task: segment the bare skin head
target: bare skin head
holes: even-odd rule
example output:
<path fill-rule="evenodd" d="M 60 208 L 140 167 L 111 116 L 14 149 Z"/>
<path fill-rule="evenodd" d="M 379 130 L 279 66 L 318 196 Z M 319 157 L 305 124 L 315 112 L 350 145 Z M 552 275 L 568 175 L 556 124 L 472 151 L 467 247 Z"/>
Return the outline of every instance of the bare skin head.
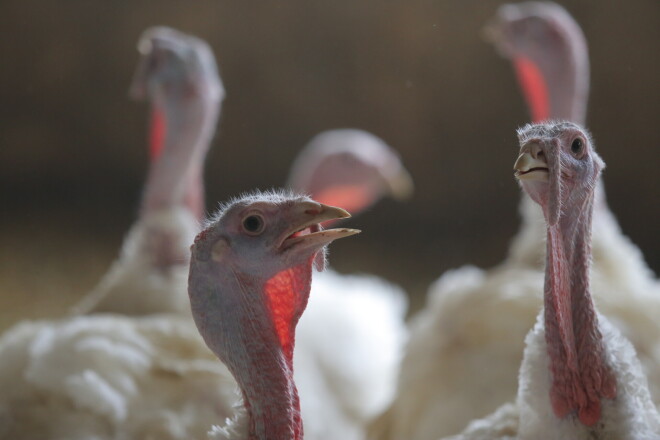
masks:
<path fill-rule="evenodd" d="M 515 69 L 533 121 L 538 122 L 550 119 L 565 119 L 581 124 L 585 123 L 587 100 L 589 85 L 589 64 L 586 40 L 579 26 L 565 9 L 553 2 L 531 2 L 502 5 L 486 28 L 485 34 L 502 56 L 511 60 Z"/>
<path fill-rule="evenodd" d="M 295 190 L 310 194 L 315 200 L 328 204 L 342 207 L 355 214 L 368 208 L 384 196 L 388 195 L 398 200 L 402 200 L 410 196 L 413 190 L 412 178 L 404 167 L 398 154 L 381 139 L 366 131 L 354 129 L 335 129 L 320 133 L 311 140 L 299 155 L 292 167 L 290 174 L 288 185 Z"/>
<path fill-rule="evenodd" d="M 552 378 L 549 395 L 554 413 L 559 419 L 575 414 L 580 422 L 588 426 L 596 424 L 601 416 L 601 398 L 612 399 L 616 397 L 616 381 L 604 357 L 604 345 L 589 288 L 589 270 L 591 259 L 591 228 L 595 190 L 604 163 L 595 151 L 591 137 L 584 129 L 570 122 L 551 122 L 524 126 L 518 133 L 521 145 L 520 154 L 514 166 L 516 175 L 522 187 L 534 201 L 541 205 L 547 224 L 546 272 L 544 294 L 545 336 Z"/>
<path fill-rule="evenodd" d="M 323 268 L 325 246 L 336 239 L 352 235 L 360 231 L 349 229 L 322 229 L 321 222 L 349 217 L 343 209 L 320 204 L 304 196 L 270 192 L 245 196 L 226 205 L 197 237 L 193 245 L 189 281 L 189 293 L 193 315 L 198 328 L 208 346 L 228 367 L 236 379 L 243 393 L 248 421 L 247 438 L 265 440 L 303 439 L 298 397 L 293 378 L 293 351 L 295 343 L 295 327 L 306 306 L 310 290 L 313 264 Z"/>
<path fill-rule="evenodd" d="M 204 211 L 204 202 L 202 178 L 203 161 L 210 146 L 218 116 L 221 102 L 225 94 L 213 54 L 207 43 L 200 39 L 166 27 L 156 27 L 145 30 L 138 43 L 138 47 L 141 57 L 132 82 L 129 93 L 134 99 L 148 99 L 152 107 L 150 134 L 150 154 L 152 163 L 143 201 L 143 212 L 149 212 L 171 206 L 184 205 L 200 219 Z"/>

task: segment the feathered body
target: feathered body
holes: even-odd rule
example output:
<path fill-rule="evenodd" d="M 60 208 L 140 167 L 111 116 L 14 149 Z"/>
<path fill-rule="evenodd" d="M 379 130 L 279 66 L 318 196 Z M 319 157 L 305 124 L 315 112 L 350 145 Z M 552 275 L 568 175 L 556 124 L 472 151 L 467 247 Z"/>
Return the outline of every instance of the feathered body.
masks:
<path fill-rule="evenodd" d="M 364 438 L 366 425 L 392 402 L 403 346 L 407 338 L 405 319 L 407 301 L 405 293 L 401 288 L 373 275 L 345 275 L 328 268 L 314 276 L 308 309 L 299 322 L 298 343 L 294 361 L 303 414 L 324 414 L 321 419 L 306 417 L 306 434 L 311 438 L 327 440 L 341 439 L 350 440 Z M 311 195 L 318 202 L 343 207 L 355 215 L 370 207 L 387 194 L 399 200 L 406 197 L 413 191 L 412 179 L 402 164 L 398 154 L 381 139 L 366 131 L 355 129 L 334 129 L 317 134 L 299 154 L 290 170 L 289 187 Z"/>
<path fill-rule="evenodd" d="M 113 315 L 93 315 L 57 321 L 24 322 L 11 329 L 0 339 L 0 385 L 3 391 L 0 396 L 0 437 L 14 440 L 51 439 L 71 440 L 95 439 L 99 440 L 151 438 L 175 440 L 202 439 L 212 424 L 233 414 L 235 404 L 240 400 L 233 378 L 206 347 L 189 318 L 170 316 L 129 317 Z"/>
<path fill-rule="evenodd" d="M 566 439 L 583 440 L 654 440 L 660 438 L 660 418 L 648 390 L 648 382 L 633 346 L 603 315 L 598 315 L 600 334 L 609 342 L 605 350 L 606 362 L 612 366 L 617 383 L 617 399 L 602 402 L 602 420 L 596 428 L 583 425 L 573 418 L 558 420 L 553 413 L 547 391 L 550 387 L 550 378 L 547 367 L 549 363 L 545 338 L 545 327 L 541 313 L 539 319 L 525 339 L 524 359 L 520 369 L 520 377 L 526 380 L 520 384 L 516 401 L 502 406 L 488 417 L 472 421 L 462 434 L 450 437 L 445 440 L 562 440 Z"/>
<path fill-rule="evenodd" d="M 515 398 L 520 364 L 523 357 L 524 337 L 533 325 L 543 297 L 543 266 L 545 255 L 543 211 L 524 194 L 520 206 L 522 226 L 512 242 L 507 258 L 494 269 L 484 270 L 470 266 L 446 272 L 430 287 L 426 307 L 411 319 L 409 341 L 401 368 L 396 398 L 391 408 L 372 428 L 378 438 L 428 440 L 460 432 L 469 421 L 486 415 Z M 588 62 L 584 38 L 578 26 L 563 8 L 553 3 L 529 2 L 502 6 L 490 30 L 501 52 L 513 61 L 532 114 L 541 118 L 554 117 L 583 122 L 588 88 Z M 660 326 L 655 318 L 660 312 L 660 288 L 638 248 L 624 235 L 606 204 L 603 186 L 600 180 L 596 188 L 593 224 L 593 258 L 591 285 L 596 305 L 636 348 L 655 401 L 660 401 L 660 355 L 656 341 L 660 339 Z"/>
<path fill-rule="evenodd" d="M 180 439 L 203 438 L 212 423 L 232 414 L 238 398 L 234 379 L 205 346 L 191 319 L 187 287 L 190 246 L 199 229 L 203 206 L 202 165 L 212 137 L 224 91 L 211 50 L 204 41 L 168 28 L 159 27 L 146 30 L 138 42 L 141 57 L 130 92 L 137 98 L 150 97 L 152 104 L 151 139 L 151 163 L 138 219 L 125 238 L 119 257 L 97 287 L 76 306 L 76 313 L 95 313 L 58 320 L 20 323 L 0 339 L 0 380 L 3 384 L 0 399 L 0 437 L 16 439 L 113 439 L 146 438 Z M 155 312 L 178 312 L 174 314 L 159 314 Z"/>
<path fill-rule="evenodd" d="M 204 210 L 203 163 L 214 134 L 224 90 L 211 49 L 204 41 L 169 28 L 157 27 L 145 30 L 137 46 L 142 55 L 129 92 L 136 99 L 150 99 L 152 107 L 150 130 L 150 151 L 151 161 L 138 218 L 125 238 L 119 257 L 95 289 L 74 308 L 75 314 L 112 312 L 133 315 L 164 312 L 189 313 L 189 304 L 185 293 L 189 258 L 189 246 L 199 229 Z"/>
<path fill-rule="evenodd" d="M 405 294 L 399 287 L 374 276 L 360 275 L 342 275 L 330 269 L 315 274 L 307 310 L 298 323 L 297 349 L 294 355 L 295 378 L 300 394 L 305 431 L 308 438 L 329 440 L 338 439 L 363 439 L 365 435 L 365 426 L 385 409 L 394 396 L 396 378 L 406 336 L 404 320 L 407 303 Z"/>
<path fill-rule="evenodd" d="M 165 310 L 189 313 L 188 299 L 183 295 L 188 275 L 189 247 L 199 229 L 199 220 L 187 209 L 180 206 L 158 210 L 150 213 L 132 226 L 125 238 L 118 258 L 94 289 L 76 307 L 76 311 L 106 310 L 126 313 L 132 315 L 143 315 L 152 313 L 156 310 Z"/>
<path fill-rule="evenodd" d="M 647 380 L 633 346 L 607 318 L 597 312 L 590 293 L 591 228 L 595 186 L 604 164 L 595 151 L 589 135 L 576 125 L 569 123 L 549 123 L 527 126 L 520 130 L 521 153 L 515 165 L 516 174 L 526 192 L 542 207 L 547 224 L 547 249 L 543 300 L 544 306 L 534 327 L 525 339 L 524 359 L 520 370 L 516 406 L 506 405 L 488 418 L 471 423 L 464 433 L 452 439 L 469 440 L 481 438 L 552 439 L 660 439 L 660 415 L 652 402 Z"/>

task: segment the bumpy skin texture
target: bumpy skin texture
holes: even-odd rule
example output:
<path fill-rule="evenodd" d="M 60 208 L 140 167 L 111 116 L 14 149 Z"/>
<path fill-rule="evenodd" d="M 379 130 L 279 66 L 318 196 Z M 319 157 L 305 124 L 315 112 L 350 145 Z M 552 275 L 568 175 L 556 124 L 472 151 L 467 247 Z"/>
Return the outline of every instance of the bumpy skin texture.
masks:
<path fill-rule="evenodd" d="M 158 27 L 146 30 L 140 39 L 138 47 L 141 53 L 141 58 L 131 86 L 131 94 L 138 99 L 149 99 L 152 107 L 150 150 L 151 159 L 139 217 L 125 238 L 119 257 L 97 287 L 74 308 L 76 313 L 112 312 L 133 315 L 164 312 L 190 313 L 185 293 L 190 243 L 199 229 L 199 223 L 204 211 L 204 195 L 202 179 L 203 164 L 213 136 L 224 91 L 211 50 L 204 41 L 168 28 Z"/>
<path fill-rule="evenodd" d="M 545 225 L 541 208 L 524 194 L 520 206 L 522 225 L 512 241 L 506 260 L 488 271 L 468 266 L 446 272 L 430 287 L 426 307 L 411 319 L 410 338 L 402 364 L 396 399 L 388 412 L 373 428 L 377 438 L 427 440 L 459 432 L 471 420 L 485 416 L 502 404 L 515 398 L 524 347 L 524 337 L 534 325 L 539 308 L 543 303 L 543 264 L 545 260 Z M 486 32 L 500 53 L 514 64 L 532 116 L 571 120 L 580 124 L 584 122 L 589 84 L 589 69 L 586 44 L 579 26 L 561 6 L 553 3 L 527 2 L 501 6 Z M 660 403 L 660 351 L 656 349 L 660 334 L 657 317 L 660 312 L 660 285 L 646 264 L 640 251 L 622 232 L 606 203 L 603 187 L 599 180 L 594 200 L 592 291 L 600 311 L 633 343 L 649 381 L 653 399 Z M 521 58 L 536 68 L 543 91 L 531 93 L 521 73 L 518 62 Z M 545 94 L 548 98 L 544 104 L 534 101 Z"/>
<path fill-rule="evenodd" d="M 544 297 L 544 307 L 535 326 L 525 340 L 526 347 L 519 377 L 518 397 L 515 405 L 506 405 L 487 418 L 471 423 L 464 433 L 451 439 L 456 440 L 471 440 L 484 438 L 551 439 L 652 439 L 660 437 L 660 416 L 652 402 L 646 377 L 632 345 L 604 316 L 597 313 L 591 298 L 589 269 L 591 228 L 595 186 L 603 163 L 594 150 L 589 134 L 574 124 L 565 122 L 527 126 L 520 130 L 521 155 L 516 165 L 523 189 L 542 207 L 547 224 L 548 237 Z M 533 166 L 523 165 L 525 157 L 540 158 Z"/>
<path fill-rule="evenodd" d="M 296 325 L 306 306 L 310 291 L 313 264 L 324 267 L 323 247 L 334 239 L 351 235 L 358 231 L 345 229 L 320 230 L 319 224 L 324 221 L 347 217 L 346 211 L 317 203 L 306 197 L 276 193 L 259 193 L 231 201 L 197 237 L 193 246 L 189 282 L 189 292 L 193 317 L 198 328 L 208 346 L 228 367 L 241 389 L 246 408 L 228 427 L 214 430 L 215 438 L 243 438 L 265 440 L 303 439 L 303 431 L 298 394 L 293 379 L 293 355 Z M 236 432 L 235 426 L 245 426 L 244 432 Z"/>

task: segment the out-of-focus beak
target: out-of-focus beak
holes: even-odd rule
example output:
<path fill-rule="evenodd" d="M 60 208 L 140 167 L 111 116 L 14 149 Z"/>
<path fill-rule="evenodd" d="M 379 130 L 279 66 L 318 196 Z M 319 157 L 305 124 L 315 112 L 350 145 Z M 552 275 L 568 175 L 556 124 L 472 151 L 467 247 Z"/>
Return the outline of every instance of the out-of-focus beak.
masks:
<path fill-rule="evenodd" d="M 129 88 L 129 97 L 136 100 L 142 100 L 146 99 L 147 91 L 147 77 L 151 74 L 150 70 L 154 61 L 154 57 L 158 56 L 158 53 L 162 48 L 159 42 L 168 41 L 180 34 L 176 31 L 166 27 L 159 26 L 146 29 L 138 39 L 137 49 L 140 54 L 140 58 Z"/>
<path fill-rule="evenodd" d="M 132 79 L 129 89 L 128 93 L 130 98 L 136 100 L 143 100 L 146 98 L 147 90 L 146 78 L 147 74 L 148 56 L 142 55 Z"/>
<path fill-rule="evenodd" d="M 140 55 L 140 60 L 139 60 L 129 88 L 129 97 L 136 100 L 142 100 L 146 99 L 147 91 L 147 79 L 149 72 L 149 66 L 151 62 L 151 58 L 155 49 L 153 40 L 150 33 L 149 34 L 145 33 L 139 40 L 137 48 Z"/>
<path fill-rule="evenodd" d="M 496 16 L 488 20 L 482 28 L 480 33 L 482 38 L 487 42 L 498 46 L 502 38 L 501 22 L 501 18 L 497 15 Z"/>
<path fill-rule="evenodd" d="M 295 247 L 297 251 L 308 249 L 310 250 L 317 250 L 337 239 L 347 237 L 361 232 L 360 230 L 345 228 L 340 228 L 321 230 L 320 223 L 331 220 L 349 218 L 350 214 L 342 208 L 325 205 L 316 202 L 304 201 L 295 205 L 292 209 L 290 225 L 282 236 L 278 247 L 282 250 L 289 250 Z"/>
<path fill-rule="evenodd" d="M 401 166 L 397 173 L 390 176 L 385 177 L 385 182 L 391 196 L 396 200 L 402 201 L 408 199 L 413 194 L 414 188 L 414 184 L 411 176 L 406 169 Z"/>
<path fill-rule="evenodd" d="M 547 182 L 549 170 L 545 157 L 540 147 L 537 143 L 533 142 L 526 145 L 521 149 L 521 153 L 514 164 L 515 176 L 518 180 L 537 181 Z"/>

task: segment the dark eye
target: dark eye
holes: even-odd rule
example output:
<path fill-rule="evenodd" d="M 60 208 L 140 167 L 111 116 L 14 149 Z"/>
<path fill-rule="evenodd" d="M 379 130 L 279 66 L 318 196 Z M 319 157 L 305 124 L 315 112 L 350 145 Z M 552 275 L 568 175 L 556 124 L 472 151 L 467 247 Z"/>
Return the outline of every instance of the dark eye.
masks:
<path fill-rule="evenodd" d="M 254 215 L 254 214 L 246 217 L 243 221 L 243 227 L 245 231 L 252 235 L 257 235 L 263 232 L 264 226 L 265 226 L 263 218 L 259 215 Z"/>
<path fill-rule="evenodd" d="M 571 147 L 571 151 L 576 155 L 581 153 L 583 149 L 583 141 L 579 138 L 577 138 L 572 142 Z"/>

